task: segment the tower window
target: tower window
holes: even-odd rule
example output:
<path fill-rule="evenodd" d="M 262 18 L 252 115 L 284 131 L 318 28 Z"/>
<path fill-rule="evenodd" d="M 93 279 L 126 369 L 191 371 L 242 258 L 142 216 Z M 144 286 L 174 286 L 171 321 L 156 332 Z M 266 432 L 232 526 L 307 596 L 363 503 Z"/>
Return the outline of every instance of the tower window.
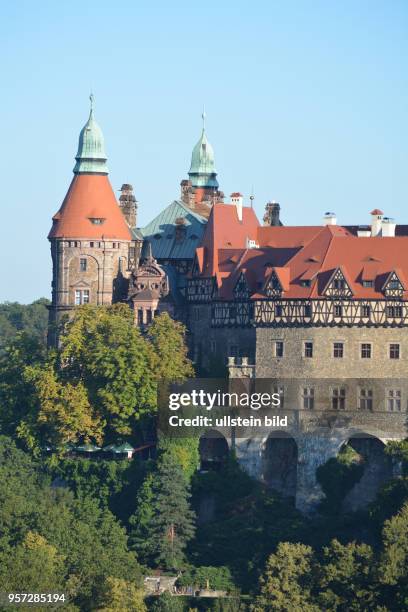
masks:
<path fill-rule="evenodd" d="M 75 290 L 75 305 L 80 305 L 89 303 L 89 297 L 90 295 L 89 290 Z"/>
<path fill-rule="evenodd" d="M 85 258 L 80 258 L 80 270 L 81 272 L 85 272 L 87 269 L 87 259 Z"/>

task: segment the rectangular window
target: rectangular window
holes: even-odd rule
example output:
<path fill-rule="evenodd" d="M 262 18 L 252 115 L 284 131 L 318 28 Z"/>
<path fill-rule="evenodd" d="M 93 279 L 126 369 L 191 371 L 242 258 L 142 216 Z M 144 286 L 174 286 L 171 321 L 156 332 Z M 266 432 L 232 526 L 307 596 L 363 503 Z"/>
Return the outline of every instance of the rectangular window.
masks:
<path fill-rule="evenodd" d="M 276 341 L 275 344 L 275 357 L 277 357 L 282 358 L 284 355 L 284 345 L 283 341 Z"/>
<path fill-rule="evenodd" d="M 365 318 L 369 318 L 371 313 L 371 309 L 369 305 L 362 305 L 361 308 L 361 316 Z"/>
<path fill-rule="evenodd" d="M 399 359 L 400 357 L 400 344 L 398 343 L 391 343 L 389 346 L 389 355 L 390 359 Z"/>
<path fill-rule="evenodd" d="M 337 387 L 332 389 L 331 394 L 331 406 L 333 410 L 344 410 L 345 408 L 346 391 L 345 388 L 341 387 Z"/>
<path fill-rule="evenodd" d="M 341 317 L 342 315 L 343 310 L 341 305 L 336 304 L 335 306 L 334 304 L 334 316 L 337 317 Z"/>
<path fill-rule="evenodd" d="M 304 305 L 303 311 L 304 317 L 311 317 L 312 313 L 312 310 L 311 305 Z"/>
<path fill-rule="evenodd" d="M 360 388 L 359 391 L 359 409 L 362 410 L 368 411 L 372 411 L 373 407 L 373 393 L 372 389 L 366 388 Z"/>
<path fill-rule="evenodd" d="M 93 248 L 94 246 L 94 242 L 90 242 L 90 248 Z"/>
<path fill-rule="evenodd" d="M 386 404 L 387 410 L 392 412 L 401 411 L 401 390 L 399 389 L 390 389 L 387 391 L 387 395 Z"/>
<path fill-rule="evenodd" d="M 304 387 L 302 390 L 303 408 L 305 409 L 312 410 L 314 407 L 314 388 L 312 387 Z"/>
<path fill-rule="evenodd" d="M 387 317 L 392 318 L 398 318 L 402 317 L 402 307 L 398 305 L 389 305 L 391 306 L 387 306 L 386 313 L 387 311 Z"/>
<path fill-rule="evenodd" d="M 362 343 L 361 346 L 361 358 L 366 359 L 370 359 L 372 355 L 372 347 L 370 343 Z"/>
<path fill-rule="evenodd" d="M 278 394 L 280 397 L 280 403 L 279 407 L 281 410 L 284 406 L 284 387 L 279 385 L 275 386 L 273 386 L 272 391 L 273 394 Z"/>
<path fill-rule="evenodd" d="M 153 323 L 152 322 L 152 310 L 148 309 L 146 312 L 147 318 L 147 324 Z"/>
<path fill-rule="evenodd" d="M 278 304 L 276 304 L 275 307 L 275 316 L 280 317 L 282 316 L 283 310 L 282 305 Z"/>
<path fill-rule="evenodd" d="M 138 321 L 138 325 L 143 325 L 143 309 L 138 309 L 137 315 Z"/>
<path fill-rule="evenodd" d="M 333 284 L 334 288 L 337 290 L 343 290 L 346 288 L 346 284 L 344 279 L 334 279 Z"/>
<path fill-rule="evenodd" d="M 75 290 L 75 305 L 80 305 L 89 303 L 89 300 L 90 294 L 89 290 Z"/>
<path fill-rule="evenodd" d="M 313 356 L 313 343 L 311 342 L 305 342 L 304 345 L 304 357 L 308 358 L 312 358 Z"/>
<path fill-rule="evenodd" d="M 343 358 L 344 356 L 344 343 L 342 342 L 334 342 L 333 347 L 333 357 L 336 358 Z"/>
<path fill-rule="evenodd" d="M 87 269 L 87 259 L 85 258 L 80 258 L 80 270 L 81 272 L 85 272 Z"/>

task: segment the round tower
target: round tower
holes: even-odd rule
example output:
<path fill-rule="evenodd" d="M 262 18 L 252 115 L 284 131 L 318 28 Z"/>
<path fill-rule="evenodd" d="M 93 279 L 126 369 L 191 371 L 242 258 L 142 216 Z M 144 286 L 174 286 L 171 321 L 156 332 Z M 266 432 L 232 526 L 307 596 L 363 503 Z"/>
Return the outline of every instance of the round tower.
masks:
<path fill-rule="evenodd" d="M 50 241 L 53 267 L 52 294 L 52 302 L 50 308 L 50 318 L 49 341 L 51 345 L 57 343 L 57 328 L 62 315 L 68 314 L 75 306 L 88 303 L 93 304 L 109 304 L 126 296 L 128 271 L 129 249 L 132 239 L 129 227 L 117 202 L 108 177 L 107 161 L 102 130 L 94 119 L 93 96 L 91 95 L 91 106 L 88 120 L 80 133 L 73 179 L 59 211 L 53 216 L 53 224 L 48 237 Z"/>

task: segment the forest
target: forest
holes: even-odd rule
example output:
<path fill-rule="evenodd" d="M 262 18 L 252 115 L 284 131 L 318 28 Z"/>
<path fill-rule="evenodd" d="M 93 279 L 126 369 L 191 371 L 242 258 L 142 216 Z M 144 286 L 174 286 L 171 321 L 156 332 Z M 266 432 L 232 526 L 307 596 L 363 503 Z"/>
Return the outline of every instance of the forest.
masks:
<path fill-rule="evenodd" d="M 396 611 L 408 609 L 408 441 L 388 444 L 385 451 L 401 469 L 401 475 L 385 485 L 368 508 L 354 513 L 340 512 L 341 500 L 362 475 L 364 463 L 349 446 L 319 469 L 317 476 L 324 494 L 318 515 L 304 517 L 294 506 L 292 498 L 284 498 L 244 473 L 231 452 L 218 470 L 200 470 L 199 438 L 169 439 L 156 438 L 157 386 L 160 380 L 181 381 L 194 375 L 193 365 L 188 358 L 184 327 L 164 314 L 156 318 L 145 335 L 133 326 L 129 310 L 125 305 L 79 307 L 71 319 L 63 324 L 58 350 L 46 350 L 46 300 L 40 300 L 31 305 L 3 304 L 0 314 L 0 592 L 64 593 L 67 599 L 60 609 L 75 611 L 194 611 L 209 610 L 230 612 L 297 611 Z M 114 458 L 90 450 L 124 444 L 155 448 L 148 457 Z M 147 593 L 145 577 L 175 577 L 175 593 Z M 219 593 L 217 597 L 193 597 L 196 591 Z"/>

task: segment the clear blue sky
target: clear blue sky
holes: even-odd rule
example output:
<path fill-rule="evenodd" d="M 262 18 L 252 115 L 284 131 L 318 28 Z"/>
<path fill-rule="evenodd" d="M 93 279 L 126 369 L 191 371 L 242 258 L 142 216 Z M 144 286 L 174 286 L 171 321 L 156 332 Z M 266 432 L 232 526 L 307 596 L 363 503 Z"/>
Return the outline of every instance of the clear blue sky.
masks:
<path fill-rule="evenodd" d="M 30 301 L 42 296 L 50 297 L 51 262 L 46 234 L 71 180 L 78 135 L 88 115 L 88 96 L 91 87 L 96 100 L 96 117 L 105 135 L 112 186 L 118 190 L 123 182 L 132 182 L 139 202 L 139 225 L 143 225 L 179 194 L 179 181 L 187 175 L 192 148 L 200 134 L 202 104 L 206 105 L 208 138 L 214 146 L 220 185 L 226 194 L 238 189 L 248 196 L 254 184 L 256 210 L 261 218 L 266 200 L 275 199 L 281 203 L 284 224 L 320 224 L 324 211 L 335 211 L 341 223 L 367 223 L 370 209 L 378 206 L 399 222 L 408 223 L 408 4 L 406 0 L 238 1 L 169 2 L 165 1 L 20 1 L 2 3 L 0 30 L 1 83 L 0 108 L 1 131 L 0 162 L 1 197 L 0 254 L 1 269 L 0 300 Z"/>

